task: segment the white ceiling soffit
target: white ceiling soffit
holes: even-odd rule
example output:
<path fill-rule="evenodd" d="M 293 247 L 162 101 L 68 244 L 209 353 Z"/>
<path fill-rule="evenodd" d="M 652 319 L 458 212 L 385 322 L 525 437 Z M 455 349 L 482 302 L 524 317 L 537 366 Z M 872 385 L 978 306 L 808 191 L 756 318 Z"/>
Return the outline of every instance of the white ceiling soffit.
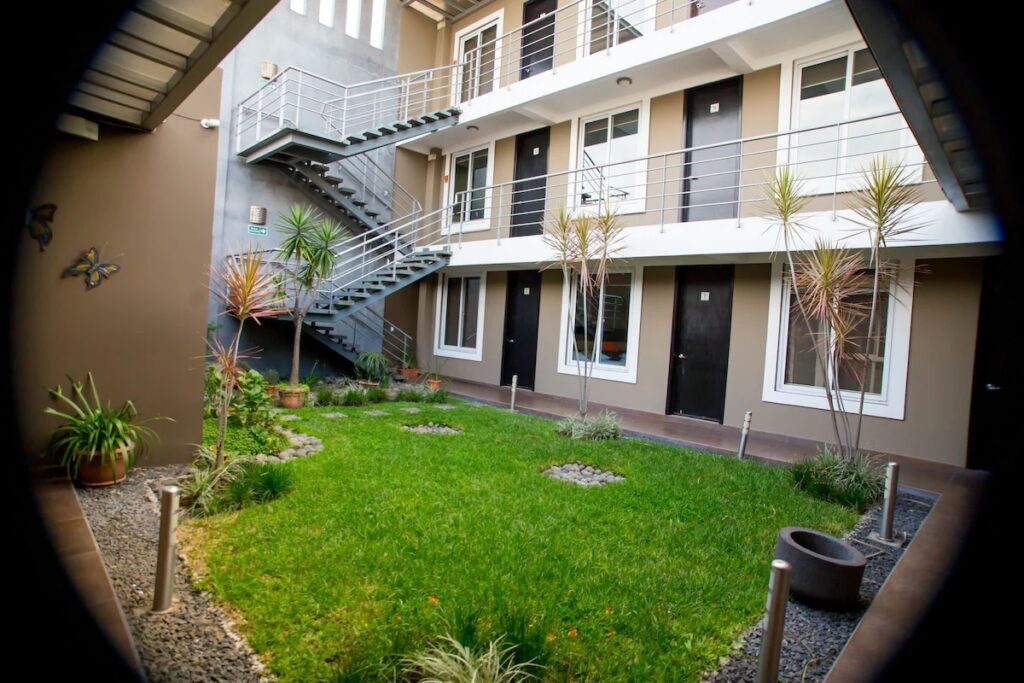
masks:
<path fill-rule="evenodd" d="M 139 0 L 122 18 L 97 51 L 67 100 L 70 107 L 93 117 L 150 130 L 162 123 L 240 41 L 275 5 L 278 0 Z"/>
<path fill-rule="evenodd" d="M 494 0 L 403 0 L 403 6 L 410 6 L 436 21 L 446 20 L 452 22 L 464 17 L 482 6 L 489 4 Z"/>

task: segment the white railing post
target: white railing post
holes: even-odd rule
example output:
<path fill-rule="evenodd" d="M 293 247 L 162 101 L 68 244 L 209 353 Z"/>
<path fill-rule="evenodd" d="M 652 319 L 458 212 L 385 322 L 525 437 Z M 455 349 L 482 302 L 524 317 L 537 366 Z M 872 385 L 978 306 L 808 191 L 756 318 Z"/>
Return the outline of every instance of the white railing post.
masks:
<path fill-rule="evenodd" d="M 660 232 L 664 233 L 665 212 L 667 201 L 667 165 L 668 155 L 663 156 L 662 175 L 661 203 L 660 222 Z"/>
<path fill-rule="evenodd" d="M 499 196 L 497 217 L 496 230 L 496 246 L 501 247 L 501 230 L 502 208 L 504 205 L 505 184 L 504 185 L 499 186 Z M 511 236 L 511 228 L 512 216 L 511 201 L 510 204 L 510 224 L 510 238 Z M 513 187 L 513 196 L 515 192 Z"/>
<path fill-rule="evenodd" d="M 296 109 L 295 126 L 296 130 L 301 130 L 302 95 L 302 78 L 303 72 L 298 70 L 297 86 Z"/>
<path fill-rule="evenodd" d="M 837 202 L 839 169 L 841 157 L 841 124 L 836 124 L 836 140 L 837 144 L 836 148 L 832 200 L 832 220 L 837 221 Z"/>
<path fill-rule="evenodd" d="M 262 87 L 259 91 L 257 98 L 257 109 L 256 132 L 256 136 L 255 140 L 258 141 L 262 139 L 261 131 L 263 112 L 263 104 L 264 90 Z"/>
<path fill-rule="evenodd" d="M 235 133 L 236 143 L 236 153 L 240 153 L 242 148 L 242 128 L 243 112 L 245 105 L 244 100 L 243 103 L 239 105 L 237 109 Z"/>

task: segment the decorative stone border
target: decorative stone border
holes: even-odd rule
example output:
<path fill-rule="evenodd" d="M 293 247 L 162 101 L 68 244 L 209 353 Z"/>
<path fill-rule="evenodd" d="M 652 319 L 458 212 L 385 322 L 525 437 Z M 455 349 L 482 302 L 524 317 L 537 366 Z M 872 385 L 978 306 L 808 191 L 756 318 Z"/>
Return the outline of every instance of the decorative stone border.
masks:
<path fill-rule="evenodd" d="M 551 466 L 542 472 L 546 475 L 553 478 L 583 486 L 598 486 L 625 480 L 625 477 L 608 470 L 602 470 L 582 462 L 573 462 L 561 465 Z"/>
<path fill-rule="evenodd" d="M 273 430 L 286 436 L 292 446 L 283 450 L 275 456 L 263 454 L 258 454 L 253 458 L 258 462 L 283 462 L 317 453 L 323 450 L 323 442 L 316 437 L 290 431 L 279 425 L 273 425 Z"/>

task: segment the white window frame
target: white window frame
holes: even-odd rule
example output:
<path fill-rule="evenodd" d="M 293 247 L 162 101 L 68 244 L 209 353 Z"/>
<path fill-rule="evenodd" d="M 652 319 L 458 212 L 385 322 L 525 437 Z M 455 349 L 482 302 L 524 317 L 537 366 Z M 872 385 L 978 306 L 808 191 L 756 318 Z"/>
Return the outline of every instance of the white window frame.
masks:
<path fill-rule="evenodd" d="M 441 273 L 435 293 L 435 323 L 433 352 L 435 356 L 482 362 L 483 355 L 485 298 L 486 288 L 486 271 L 480 272 L 467 272 Z M 468 347 L 448 346 L 443 343 L 444 337 L 444 323 L 447 310 L 447 282 L 449 277 L 463 278 L 480 277 L 480 284 L 478 302 L 476 340 L 477 344 L 476 348 Z M 460 330 L 464 322 L 464 314 L 459 318 Z"/>
<path fill-rule="evenodd" d="M 489 143 L 449 153 L 446 160 L 446 172 L 443 184 L 443 195 L 446 199 L 444 205 L 450 208 L 443 218 L 442 235 L 491 230 L 491 203 L 494 181 L 494 164 L 495 145 L 493 139 Z M 483 218 L 459 222 L 452 219 L 451 208 L 455 201 L 454 190 L 454 169 L 456 157 L 470 154 L 487 149 L 488 155 L 488 164 L 485 184 Z"/>
<path fill-rule="evenodd" d="M 496 37 L 494 63 L 494 86 L 489 94 L 499 91 L 501 75 L 501 63 L 502 50 L 505 42 L 503 30 L 504 8 L 495 12 L 457 31 L 453 38 L 453 64 L 459 64 L 462 60 L 462 48 L 464 40 L 469 34 L 481 32 L 492 24 L 496 25 Z M 452 91 L 452 106 L 456 106 L 463 102 L 461 98 L 461 71 L 457 83 L 453 84 Z M 472 101 L 482 95 L 474 95 L 464 102 Z"/>
<path fill-rule="evenodd" d="M 638 145 L 637 172 L 639 189 L 635 196 L 628 200 L 612 204 L 612 208 L 621 215 L 638 214 L 646 213 L 646 195 L 648 180 L 648 164 L 650 125 L 650 98 L 644 98 L 639 101 L 635 101 L 608 109 L 585 114 L 572 119 L 570 134 L 570 161 L 573 165 L 568 184 L 571 199 L 567 203 L 572 210 L 577 213 L 595 215 L 600 212 L 600 204 L 581 204 L 579 194 L 579 180 L 583 171 L 582 158 L 584 148 L 583 137 L 586 123 L 599 118 L 608 117 L 634 109 L 639 109 L 638 130 Z"/>
<path fill-rule="evenodd" d="M 290 10 L 304 16 L 306 13 L 307 6 L 306 0 L 289 0 L 289 6 Z"/>
<path fill-rule="evenodd" d="M 345 34 L 355 39 L 359 38 L 361 27 L 361 13 L 363 0 L 346 0 Z"/>
<path fill-rule="evenodd" d="M 857 51 L 868 48 L 865 42 L 859 41 L 812 55 L 792 60 L 789 72 L 789 89 L 783 81 L 781 91 L 782 101 L 780 108 L 780 131 L 796 130 L 800 107 L 800 95 L 802 80 L 802 70 L 806 67 L 832 60 L 845 55 L 847 60 L 846 82 L 843 119 L 838 123 L 849 120 L 851 98 L 854 55 Z M 803 195 L 832 194 L 836 192 L 849 192 L 858 189 L 861 183 L 860 175 L 857 169 L 839 169 L 837 164 L 837 180 L 826 178 L 806 179 L 803 184 Z M 907 152 L 916 162 L 910 169 L 909 181 L 913 183 L 923 182 L 924 155 L 918 146 L 916 152 L 909 148 Z M 799 145 L 799 134 L 780 137 L 778 160 L 780 166 L 791 162 L 790 145 Z M 904 129 L 901 133 L 900 146 L 918 145 L 901 114 Z M 847 161 L 840 150 L 841 162 Z M 841 143 L 841 150 L 845 148 L 845 143 Z M 795 168 L 799 170 L 799 158 Z"/>
<path fill-rule="evenodd" d="M 622 366 L 604 365 L 599 362 L 593 364 L 591 377 L 597 379 L 636 384 L 637 378 L 641 324 L 641 311 L 643 299 L 643 280 L 644 266 L 638 265 L 631 268 L 615 268 L 611 272 L 621 273 L 626 272 L 632 275 L 630 298 L 631 303 L 629 315 L 627 337 L 626 364 Z M 557 372 L 564 375 L 578 376 L 582 368 L 582 362 L 572 358 L 572 335 L 570 330 L 574 323 L 576 288 L 563 278 L 561 316 L 559 326 L 559 350 Z"/>
<path fill-rule="evenodd" d="M 897 280 L 890 283 L 886 341 L 881 394 L 865 394 L 864 415 L 900 420 L 904 420 L 914 289 L 915 259 L 905 258 L 899 261 Z M 784 383 L 785 359 L 787 346 L 790 291 L 783 284 L 783 259 L 776 259 L 772 266 L 762 399 L 766 402 L 825 410 L 829 410 L 825 388 Z M 856 410 L 859 404 L 859 391 L 842 390 L 841 395 L 847 410 Z"/>
<path fill-rule="evenodd" d="M 581 27 L 577 32 L 576 59 L 578 60 L 588 57 L 610 52 L 619 46 L 617 37 L 609 48 L 592 53 L 589 52 L 592 31 L 593 5 L 592 0 L 584 0 L 584 11 L 580 13 L 583 23 Z M 643 26 L 647 28 L 638 38 L 623 44 L 628 45 L 656 32 L 654 26 L 646 27 L 651 18 L 650 9 L 655 5 L 644 3 L 640 22 L 630 22 L 634 26 Z"/>

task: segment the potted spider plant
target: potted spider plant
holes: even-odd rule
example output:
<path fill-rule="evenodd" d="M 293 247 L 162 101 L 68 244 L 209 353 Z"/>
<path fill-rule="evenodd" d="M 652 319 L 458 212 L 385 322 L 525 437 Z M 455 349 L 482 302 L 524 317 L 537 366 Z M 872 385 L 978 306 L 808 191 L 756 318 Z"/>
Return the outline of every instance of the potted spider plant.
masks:
<path fill-rule="evenodd" d="M 156 432 L 140 422 L 135 422 L 138 413 L 132 401 L 128 400 L 118 409 L 101 403 L 91 371 L 85 383 L 68 378 L 71 383 L 71 395 L 65 394 L 60 386 L 48 390 L 53 397 L 67 406 L 65 412 L 49 406 L 43 412 L 63 418 L 65 422 L 54 430 L 47 451 L 57 456 L 68 471 L 81 485 L 90 487 L 109 486 L 124 480 L 136 457 L 144 451 L 148 444 L 158 439 Z M 157 416 L 141 422 L 172 418 Z M 86 396 L 86 384 L 92 399 L 92 404 Z"/>
<path fill-rule="evenodd" d="M 358 354 L 354 363 L 358 384 L 365 386 L 379 386 L 386 381 L 392 370 L 391 362 L 383 353 L 375 351 L 368 351 Z"/>

